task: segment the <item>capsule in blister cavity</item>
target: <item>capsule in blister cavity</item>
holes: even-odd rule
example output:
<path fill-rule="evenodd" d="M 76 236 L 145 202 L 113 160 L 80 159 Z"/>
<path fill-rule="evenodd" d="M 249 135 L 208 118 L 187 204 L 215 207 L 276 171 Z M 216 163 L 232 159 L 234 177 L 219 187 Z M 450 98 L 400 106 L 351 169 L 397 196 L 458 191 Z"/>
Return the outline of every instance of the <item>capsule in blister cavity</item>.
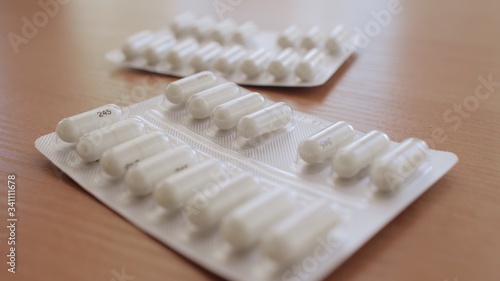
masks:
<path fill-rule="evenodd" d="M 305 81 L 309 81 L 313 79 L 318 72 L 322 62 L 325 58 L 324 54 L 321 49 L 316 48 L 309 50 L 300 62 L 296 65 L 295 73 L 301 80 Z"/>
<path fill-rule="evenodd" d="M 335 155 L 335 154 L 340 147 L 350 142 L 354 139 L 355 135 L 354 131 L 351 125 L 343 121 L 340 121 L 322 130 L 303 141 L 299 144 L 298 152 L 301 159 L 310 164 L 323 163 Z"/>
<path fill-rule="evenodd" d="M 208 118 L 216 106 L 237 98 L 240 96 L 240 90 L 239 86 L 232 82 L 228 82 L 216 86 L 193 95 L 187 102 L 187 108 L 192 117 L 196 119 L 201 119 Z"/>
<path fill-rule="evenodd" d="M 122 110 L 116 105 L 112 104 L 108 104 L 73 116 L 62 119 L 56 127 L 56 133 L 61 140 L 70 143 L 77 142 L 85 133 L 108 126 L 121 120 L 122 118 Z"/>
<path fill-rule="evenodd" d="M 122 51 L 127 58 L 132 58 L 141 55 L 145 51 L 147 46 L 156 38 L 153 32 L 149 30 L 145 30 L 131 36 L 127 38 L 122 48 Z"/>
<path fill-rule="evenodd" d="M 227 183 L 211 188 L 207 188 L 197 193 L 189 202 L 188 209 L 185 213 L 190 222 L 200 228 L 209 228 L 214 226 L 220 222 L 222 218 L 235 208 L 245 202 L 257 195 L 259 191 L 259 182 L 249 174 L 245 173 L 236 176 L 230 179 Z"/>
<path fill-rule="evenodd" d="M 169 35 L 165 35 L 153 41 L 146 49 L 144 56 L 148 61 L 151 64 L 157 63 L 166 59 L 167 54 L 173 46 L 175 46 L 176 42 L 175 38 Z"/>
<path fill-rule="evenodd" d="M 271 58 L 271 53 L 264 48 L 259 48 L 251 53 L 248 57 L 243 60 L 240 66 L 241 71 L 246 74 L 248 78 L 253 78 L 261 74 L 264 70 L 264 68 Z"/>
<path fill-rule="evenodd" d="M 218 42 L 223 45 L 225 45 L 230 42 L 231 39 L 234 33 L 237 29 L 237 24 L 231 19 L 227 19 L 223 21 L 218 23 L 212 33 L 212 39 Z"/>
<path fill-rule="evenodd" d="M 199 92 L 210 88 L 216 85 L 217 81 L 216 77 L 213 73 L 208 71 L 204 71 L 181 79 L 171 83 L 166 87 L 165 93 L 167 100 L 174 104 L 182 104 L 186 102 L 192 95 Z"/>
<path fill-rule="evenodd" d="M 186 145 L 182 145 L 162 152 L 138 162 L 137 164 L 129 168 L 125 176 L 125 184 L 130 192 L 138 196 L 143 196 L 151 193 L 153 190 L 156 184 L 166 177 L 172 174 L 183 170 L 189 167 L 198 161 L 197 153 L 190 147 Z"/>
<path fill-rule="evenodd" d="M 223 73 L 228 73 L 232 72 L 235 68 L 238 62 L 242 60 L 245 56 L 246 55 L 246 51 L 242 46 L 238 45 L 232 47 L 227 50 L 223 51 L 221 55 L 216 60 L 214 64 L 214 68 L 219 71 Z"/>
<path fill-rule="evenodd" d="M 369 165 L 373 160 L 388 148 L 390 141 L 386 134 L 379 131 L 372 131 L 361 138 L 339 149 L 336 154 L 333 161 L 333 168 L 339 177 L 344 178 L 352 177 L 357 174 L 362 169 Z"/>
<path fill-rule="evenodd" d="M 192 29 L 193 36 L 199 41 L 203 41 L 208 38 L 209 38 L 215 27 L 216 23 L 215 19 L 213 17 L 209 16 L 205 16 L 194 23 Z"/>
<path fill-rule="evenodd" d="M 182 14 L 175 17 L 172 21 L 170 27 L 176 37 L 180 37 L 188 34 L 191 30 L 193 26 L 194 21 L 196 20 L 196 16 L 192 13 L 188 12 Z"/>
<path fill-rule="evenodd" d="M 145 129 L 144 123 L 140 120 L 135 118 L 130 118 L 100 129 L 92 131 L 84 135 L 77 143 L 76 150 L 82 159 L 89 162 L 98 160 L 107 149 L 138 137 L 144 133 Z"/>
<path fill-rule="evenodd" d="M 302 32 L 301 31 L 296 25 L 292 25 L 287 28 L 279 35 L 278 40 L 278 45 L 283 48 L 293 48 L 297 47 L 300 40 L 302 36 Z"/>
<path fill-rule="evenodd" d="M 402 183 L 416 172 L 427 160 L 427 156 L 429 152 L 429 148 L 426 142 L 420 139 L 410 138 L 401 143 L 393 150 L 376 159 L 371 166 L 370 171 L 371 180 L 378 191 L 385 192 L 390 192 L 394 190 Z"/>
<path fill-rule="evenodd" d="M 325 48 L 332 54 L 337 53 L 340 48 L 339 42 L 340 36 L 344 31 L 344 28 L 341 26 L 337 26 L 337 27 L 333 29 L 327 37 L 325 43 Z"/>
<path fill-rule="evenodd" d="M 197 71 L 201 71 L 206 70 L 210 68 L 210 64 L 214 58 L 218 56 L 222 51 L 222 48 L 220 44 L 216 42 L 210 42 L 201 48 L 192 56 L 191 61 L 191 66 Z"/>
<path fill-rule="evenodd" d="M 301 41 L 301 47 L 305 48 L 306 49 L 320 48 L 324 38 L 324 34 L 320 27 L 318 26 L 314 26 L 306 32 L 304 36 Z"/>
<path fill-rule="evenodd" d="M 258 242 L 262 235 L 282 219 L 293 212 L 295 205 L 293 200 L 289 194 L 282 190 L 277 190 L 273 191 L 268 191 L 247 202 L 228 214 L 224 219 L 221 226 L 221 233 L 225 241 L 229 243 L 234 250 L 244 250 L 254 245 Z"/>
<path fill-rule="evenodd" d="M 237 129 L 238 135 L 239 135 L 247 139 L 252 139 L 267 133 L 273 132 L 286 127 L 293 120 L 293 111 L 286 103 L 280 102 L 281 103 L 276 103 L 258 111 L 243 117 L 239 122 Z"/>
<path fill-rule="evenodd" d="M 265 107 L 265 100 L 263 96 L 258 93 L 253 92 L 233 100 L 220 105 L 215 108 L 212 114 L 212 120 L 215 126 L 222 130 L 227 130 L 236 127 L 241 118 L 247 115 L 262 109 Z"/>
<path fill-rule="evenodd" d="M 156 202 L 161 206 L 167 209 L 174 209 L 178 208 L 202 188 L 219 184 L 224 173 L 224 167 L 220 161 L 216 159 L 209 159 L 173 175 L 166 177 L 159 182 L 157 184 L 153 195 Z"/>
<path fill-rule="evenodd" d="M 338 222 L 338 217 L 334 211 L 329 207 L 326 201 L 318 201 L 310 204 L 303 209 L 295 213 L 282 221 L 269 231 L 263 239 L 262 248 L 263 252 L 266 256 L 279 263 L 283 264 L 304 256 L 314 250 L 318 244 L 319 239 L 328 239 L 328 235 L 333 228 Z"/>
<path fill-rule="evenodd" d="M 189 57 L 197 50 L 199 46 L 196 40 L 192 38 L 189 38 L 177 44 L 168 52 L 167 56 L 167 60 L 173 67 L 178 68 L 182 66 L 187 63 Z"/>
<path fill-rule="evenodd" d="M 160 132 L 152 132 L 147 134 L 115 146 L 105 151 L 100 160 L 100 166 L 103 171 L 110 176 L 115 177 L 122 177 L 130 166 L 139 161 L 166 150 L 170 147 L 170 144 L 168 136 Z"/>
<path fill-rule="evenodd" d="M 238 27 L 233 36 L 233 42 L 234 42 L 241 45 L 248 45 L 251 41 L 253 36 L 258 32 L 258 28 L 256 24 L 252 21 L 247 21 L 239 27 Z"/>
<path fill-rule="evenodd" d="M 276 78 L 274 79 L 280 79 L 285 78 L 289 74 L 291 69 L 293 69 L 295 65 L 298 60 L 298 56 L 296 52 L 291 48 L 287 48 L 279 53 L 277 57 L 271 61 L 268 68 L 268 72 Z"/>

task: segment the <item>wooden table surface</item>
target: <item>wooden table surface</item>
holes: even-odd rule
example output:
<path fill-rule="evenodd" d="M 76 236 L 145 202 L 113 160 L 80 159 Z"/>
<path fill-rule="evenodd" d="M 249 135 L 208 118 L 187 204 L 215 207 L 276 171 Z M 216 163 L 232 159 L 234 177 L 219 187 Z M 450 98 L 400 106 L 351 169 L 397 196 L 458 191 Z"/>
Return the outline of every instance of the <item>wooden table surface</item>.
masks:
<path fill-rule="evenodd" d="M 387 0 L 365 1 L 227 1 L 101 1 L 65 0 L 50 6 L 51 15 L 46 17 L 38 1 L 4 1 L 0 3 L 0 126 L 1 222 L 7 225 L 7 175 L 15 173 L 17 189 L 16 274 L 7 273 L 7 229 L 0 226 L 1 280 L 121 280 L 115 276 L 124 270 L 129 280 L 213 280 L 217 277 L 174 252 L 129 223 L 95 199 L 57 169 L 34 148 L 34 139 L 53 131 L 59 119 L 108 103 L 124 106 L 161 93 L 172 78 L 117 68 L 104 60 L 104 53 L 119 45 L 126 36 L 145 28 L 154 29 L 166 24 L 173 15 L 188 10 L 201 14 L 217 15 L 213 2 L 237 4 L 222 15 L 240 22 L 252 19 L 263 29 L 281 29 L 292 23 L 305 27 L 320 24 L 327 29 L 341 22 L 351 28 L 368 29 L 368 39 L 348 62 L 323 86 L 309 89 L 253 88 L 274 100 L 288 102 L 295 108 L 329 119 L 344 119 L 361 131 L 382 130 L 397 142 L 412 136 L 428 140 L 433 148 L 455 152 L 461 158 L 455 167 L 334 272 L 327 280 L 421 280 L 432 281 L 500 280 L 500 35 L 500 2 L 495 0 L 427 1 L 403 1 L 398 4 Z M 386 11 L 396 12 L 382 19 L 383 26 L 372 22 Z M 34 21 L 39 26 L 28 27 Z"/>

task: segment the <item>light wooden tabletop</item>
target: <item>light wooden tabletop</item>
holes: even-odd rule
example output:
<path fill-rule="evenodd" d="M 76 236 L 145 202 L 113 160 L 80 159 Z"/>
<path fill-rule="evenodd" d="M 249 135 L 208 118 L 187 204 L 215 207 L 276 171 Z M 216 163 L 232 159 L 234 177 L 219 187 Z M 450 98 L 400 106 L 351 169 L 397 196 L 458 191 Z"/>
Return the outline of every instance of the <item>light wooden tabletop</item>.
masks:
<path fill-rule="evenodd" d="M 125 1 L 41 0 L 51 4 L 46 12 L 37 1 L 2 1 L 0 5 L 0 160 L 1 222 L 7 225 L 7 176 L 16 174 L 16 274 L 7 273 L 7 227 L 0 227 L 1 280 L 213 280 L 218 278 L 153 239 L 96 200 L 58 170 L 34 148 L 34 140 L 40 136 L 53 131 L 58 121 L 64 117 L 108 103 L 124 106 L 162 93 L 164 86 L 175 78 L 117 68 L 104 60 L 104 53 L 119 45 L 126 36 L 145 28 L 155 29 L 166 24 L 173 15 L 188 10 L 196 13 L 217 15 L 215 6 L 230 2 L 230 9 L 222 14 L 239 22 L 254 20 L 262 29 L 281 29 L 292 23 L 307 27 L 318 23 L 327 29 L 339 23 L 366 32 L 365 45 L 323 86 L 309 89 L 253 88 L 274 100 L 288 102 L 295 108 L 332 120 L 343 119 L 362 131 L 381 129 L 397 142 L 411 136 L 427 140 L 433 148 L 455 152 L 461 158 L 455 167 L 334 272 L 328 280 L 419 280 L 434 281 L 497 280 L 500 276 L 500 28 L 500 1 L 402 1 L 398 4 L 390 0 L 364 1 L 228 1 Z"/>

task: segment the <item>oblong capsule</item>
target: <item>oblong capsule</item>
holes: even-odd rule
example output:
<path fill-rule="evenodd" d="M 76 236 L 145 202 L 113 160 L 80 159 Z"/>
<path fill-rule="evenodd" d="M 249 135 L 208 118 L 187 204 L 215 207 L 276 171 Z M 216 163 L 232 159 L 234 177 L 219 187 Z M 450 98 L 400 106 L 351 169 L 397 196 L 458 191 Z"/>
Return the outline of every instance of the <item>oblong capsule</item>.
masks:
<path fill-rule="evenodd" d="M 322 130 L 306 139 L 299 144 L 298 152 L 301 159 L 310 164 L 321 163 L 325 162 L 329 159 L 334 156 L 338 149 L 342 146 L 354 140 L 355 135 L 354 130 L 351 125 L 343 121 L 340 121 Z"/>
<path fill-rule="evenodd" d="M 193 212 L 187 217 L 190 222 L 199 228 L 206 229 L 214 226 L 222 220 L 224 216 L 233 210 L 233 209 L 257 195 L 259 191 L 259 182 L 248 173 L 243 173 L 232 178 L 226 183 L 221 186 L 219 186 L 217 190 L 213 191 L 208 188 L 197 193 L 190 201 L 192 203 L 207 201 L 205 206 Z"/>
<path fill-rule="evenodd" d="M 227 130 L 236 127 L 241 118 L 247 115 L 262 109 L 264 108 L 266 103 L 264 97 L 258 93 L 253 92 L 243 96 L 227 102 L 216 107 L 213 111 L 212 116 L 212 120 L 215 126 L 222 130 Z"/>
<path fill-rule="evenodd" d="M 325 57 L 323 51 L 317 48 L 312 48 L 314 49 L 309 50 L 303 58 L 297 65 L 295 69 L 295 73 L 301 80 L 305 81 L 309 81 L 313 79 L 318 72 L 321 65 Z"/>
<path fill-rule="evenodd" d="M 186 169 L 198 161 L 198 157 L 195 151 L 190 147 L 186 145 L 182 145 L 162 152 L 138 162 L 137 164 L 129 168 L 125 176 L 125 184 L 129 191 L 135 195 L 142 196 L 149 194 L 152 192 L 156 184 L 166 177 L 176 172 Z"/>
<path fill-rule="evenodd" d="M 237 98 L 240 96 L 240 90 L 239 86 L 231 82 L 227 82 L 197 93 L 190 98 L 187 103 L 187 109 L 193 118 L 197 119 L 201 119 L 208 118 L 216 106 Z"/>
<path fill-rule="evenodd" d="M 344 30 L 343 26 L 338 26 L 332 30 L 328 35 L 325 41 L 325 48 L 330 52 L 328 53 L 335 54 L 340 49 L 340 45 L 339 42 L 340 36 L 344 31 Z"/>
<path fill-rule="evenodd" d="M 317 239 L 326 238 L 333 227 L 337 224 L 339 220 L 337 215 L 328 205 L 326 201 L 319 201 L 306 206 L 305 209 L 295 213 L 282 221 L 269 231 L 263 239 L 262 245 L 262 251 L 266 256 L 279 263 L 283 264 L 297 259 L 312 251 L 318 243 Z"/>
<path fill-rule="evenodd" d="M 182 171 L 178 173 L 165 177 L 157 183 L 153 195 L 156 202 L 161 206 L 167 209 L 176 209 L 186 202 L 200 190 L 206 186 L 219 184 L 220 178 L 223 173 L 224 166 L 218 159 L 209 159 Z"/>
<path fill-rule="evenodd" d="M 375 130 L 367 134 L 361 138 L 339 149 L 336 154 L 333 161 L 333 168 L 339 177 L 344 178 L 348 178 L 356 175 L 359 171 L 367 166 L 378 156 L 388 148 L 390 141 L 386 134 Z"/>
<path fill-rule="evenodd" d="M 288 27 L 278 36 L 278 45 L 282 48 L 293 48 L 297 47 L 300 40 L 302 36 L 302 32 L 296 25 L 292 25 Z"/>
<path fill-rule="evenodd" d="M 71 143 L 76 142 L 86 133 L 98 129 L 105 127 L 122 120 L 122 111 L 116 104 L 108 104 L 73 116 L 62 119 L 57 125 L 55 131 L 57 135 L 62 141 Z"/>
<path fill-rule="evenodd" d="M 241 45 L 236 45 L 231 47 L 227 50 L 223 51 L 221 55 L 215 60 L 214 64 L 214 68 L 219 71 L 223 73 L 231 73 L 235 68 L 238 62 L 242 60 L 246 55 L 246 51 Z"/>
<path fill-rule="evenodd" d="M 227 19 L 225 20 L 220 22 L 216 25 L 214 31 L 213 29 L 212 36 L 211 36 L 213 40 L 218 42 L 223 45 L 225 45 L 230 42 L 231 39 L 233 35 L 237 28 L 237 24 L 231 19 Z"/>
<path fill-rule="evenodd" d="M 123 54 L 125 55 L 127 59 L 133 58 L 137 56 L 142 55 L 146 48 L 155 38 L 155 36 L 153 32 L 149 30 L 144 30 L 132 35 L 126 39 L 126 41 L 123 46 L 122 49 Z"/>
<path fill-rule="evenodd" d="M 293 111 L 285 102 L 279 102 L 241 118 L 238 124 L 237 129 L 238 135 L 239 135 L 247 139 L 252 139 L 267 133 L 273 132 L 283 128 L 290 124 L 293 118 Z"/>
<path fill-rule="evenodd" d="M 145 129 L 144 123 L 141 120 L 134 118 L 123 120 L 106 127 L 92 131 L 84 135 L 78 142 L 76 147 L 76 151 L 82 159 L 88 162 L 99 160 L 102 155 L 107 149 L 138 137 L 144 133 Z"/>
<path fill-rule="evenodd" d="M 167 135 L 161 132 L 152 132 L 139 137 L 110 148 L 104 152 L 100 160 L 100 167 L 105 173 L 112 177 L 122 177 L 130 166 L 135 163 L 168 149 L 170 145 L 169 139 Z"/>
<path fill-rule="evenodd" d="M 249 45 L 253 36 L 258 32 L 258 28 L 256 24 L 252 21 L 247 21 L 237 28 L 237 29 L 233 35 L 232 40 L 233 42 L 244 46 Z"/>
<path fill-rule="evenodd" d="M 189 38 L 176 44 L 168 53 L 166 57 L 167 61 L 175 68 L 179 68 L 188 62 L 188 58 L 197 50 L 199 46 L 196 40 L 192 38 Z"/>
<path fill-rule="evenodd" d="M 252 78 L 256 77 L 263 72 L 266 65 L 271 59 L 271 53 L 264 48 L 259 48 L 253 52 L 246 58 L 242 62 L 240 66 L 240 70 L 245 73 L 247 77 Z"/>
<path fill-rule="evenodd" d="M 212 33 L 214 29 L 216 24 L 216 20 L 212 17 L 210 16 L 207 16 L 195 21 L 192 28 L 192 33 L 195 38 L 200 42 L 201 42 L 209 38 Z"/>
<path fill-rule="evenodd" d="M 196 19 L 196 17 L 193 13 L 189 12 L 186 12 L 175 17 L 172 21 L 170 25 L 170 28 L 175 35 L 177 37 L 181 37 L 186 35 L 190 32 L 191 32 L 193 24 Z"/>
<path fill-rule="evenodd" d="M 274 225 L 293 211 L 295 206 L 294 201 L 288 193 L 282 190 L 267 191 L 263 194 L 252 199 L 228 214 L 224 219 L 221 225 L 220 231 L 223 238 L 234 250 L 238 251 L 247 249 L 256 244 L 259 240 L 264 232 L 268 231 Z"/>
<path fill-rule="evenodd" d="M 213 73 L 208 71 L 204 71 L 181 79 L 171 83 L 166 87 L 165 94 L 167 100 L 174 104 L 181 104 L 186 102 L 190 97 L 196 93 L 210 88 L 216 85 L 217 81 L 217 77 Z"/>
<path fill-rule="evenodd" d="M 320 48 L 324 39 L 324 34 L 320 26 L 314 26 L 308 30 L 304 35 L 301 41 L 301 47 L 302 47 L 308 50 L 315 48 Z"/>
<path fill-rule="evenodd" d="M 289 74 L 291 69 L 294 69 L 295 64 L 298 60 L 298 56 L 296 52 L 291 48 L 287 48 L 280 52 L 275 59 L 271 60 L 268 68 L 268 72 L 276 78 L 274 79 L 283 79 Z"/>
<path fill-rule="evenodd" d="M 411 138 L 404 141 L 393 150 L 376 159 L 371 166 L 370 171 L 370 177 L 377 190 L 383 192 L 390 192 L 394 190 L 402 183 L 411 176 L 426 162 L 429 151 L 429 147 L 425 141 L 415 138 Z"/>
<path fill-rule="evenodd" d="M 201 71 L 209 69 L 210 65 L 214 58 L 215 58 L 222 52 L 222 48 L 220 44 L 215 42 L 208 43 L 197 51 L 195 53 L 192 57 L 190 63 L 193 68 L 197 71 Z"/>
<path fill-rule="evenodd" d="M 176 43 L 176 39 L 170 35 L 166 35 L 156 39 L 149 45 L 147 47 L 144 53 L 144 57 L 147 59 L 148 63 L 153 64 L 165 60 L 168 53 L 171 49 Z"/>

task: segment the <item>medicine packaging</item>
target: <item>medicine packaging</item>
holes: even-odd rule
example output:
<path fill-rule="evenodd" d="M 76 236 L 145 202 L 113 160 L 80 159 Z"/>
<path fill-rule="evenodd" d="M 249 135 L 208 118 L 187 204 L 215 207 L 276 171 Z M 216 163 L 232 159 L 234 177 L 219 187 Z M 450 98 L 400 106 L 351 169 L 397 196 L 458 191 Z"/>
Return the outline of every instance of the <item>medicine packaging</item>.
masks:
<path fill-rule="evenodd" d="M 292 25 L 280 32 L 261 30 L 252 20 L 239 24 L 231 19 L 217 21 L 211 16 L 197 17 L 189 11 L 174 18 L 169 26 L 156 31 L 144 30 L 129 36 L 120 48 L 115 49 L 106 54 L 107 60 L 121 66 L 180 77 L 185 77 L 198 72 L 209 70 L 216 73 L 229 81 L 242 85 L 294 87 L 312 87 L 324 84 L 354 52 L 357 35 L 340 25 L 329 30 L 314 26 L 307 29 Z"/>
<path fill-rule="evenodd" d="M 138 227 L 174 250 L 220 276 L 232 280 L 318 280 L 328 275 L 406 207 L 451 169 L 458 159 L 453 153 L 430 149 L 424 141 L 411 137 L 400 143 L 390 141 L 389 135 L 377 130 L 363 134 L 342 120 L 326 120 L 294 110 L 284 102 L 272 102 L 255 92 L 251 92 L 217 76 L 213 72 L 204 71 L 168 84 L 164 94 L 125 108 L 107 105 L 63 119 L 54 132 L 36 139 L 35 146 L 53 163 L 99 200 Z M 179 22 L 178 33 L 184 29 Z"/>

